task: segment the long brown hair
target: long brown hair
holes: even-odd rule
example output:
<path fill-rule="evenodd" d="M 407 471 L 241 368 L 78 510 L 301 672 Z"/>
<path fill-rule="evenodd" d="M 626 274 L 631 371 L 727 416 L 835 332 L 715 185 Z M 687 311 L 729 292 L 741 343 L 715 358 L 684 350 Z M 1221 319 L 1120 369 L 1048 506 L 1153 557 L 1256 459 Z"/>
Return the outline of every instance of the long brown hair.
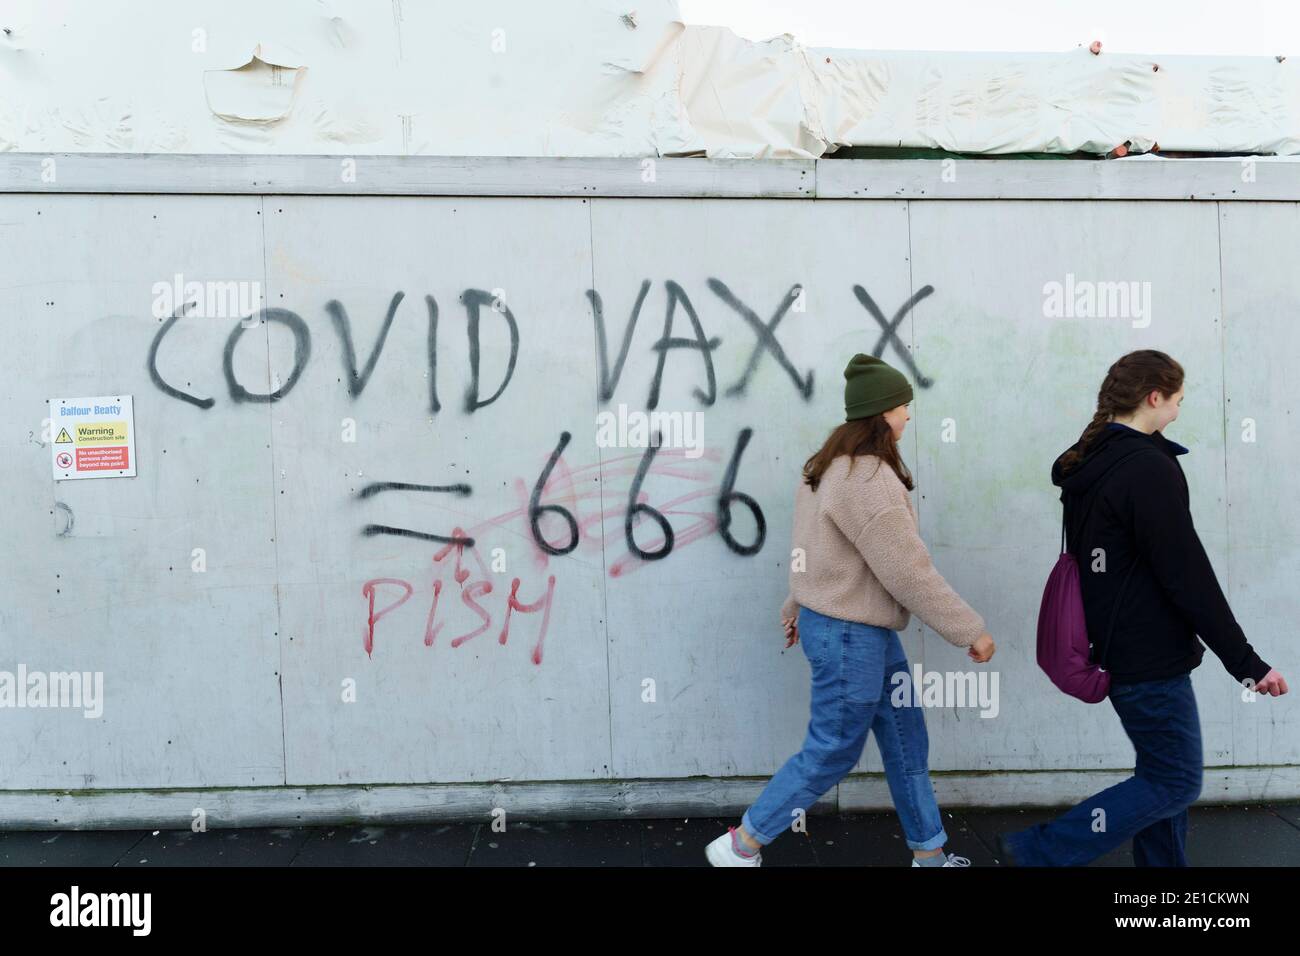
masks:
<path fill-rule="evenodd" d="M 881 412 L 866 418 L 845 422 L 832 431 L 820 450 L 810 457 L 803 467 L 803 479 L 815 492 L 823 475 L 834 459 L 842 454 L 850 456 L 849 469 L 853 467 L 853 458 L 860 455 L 874 455 L 890 466 L 909 491 L 913 489 L 913 478 L 901 459 L 892 428 Z"/>
<path fill-rule="evenodd" d="M 1081 462 L 1088 448 L 1115 416 L 1127 414 L 1136 410 L 1153 390 L 1158 390 L 1167 398 L 1177 392 L 1183 385 L 1184 371 L 1181 365 L 1169 355 L 1157 350 L 1138 350 L 1124 355 L 1111 366 L 1099 390 L 1095 414 L 1075 446 L 1061 456 L 1060 463 L 1063 473 L 1072 470 Z"/>

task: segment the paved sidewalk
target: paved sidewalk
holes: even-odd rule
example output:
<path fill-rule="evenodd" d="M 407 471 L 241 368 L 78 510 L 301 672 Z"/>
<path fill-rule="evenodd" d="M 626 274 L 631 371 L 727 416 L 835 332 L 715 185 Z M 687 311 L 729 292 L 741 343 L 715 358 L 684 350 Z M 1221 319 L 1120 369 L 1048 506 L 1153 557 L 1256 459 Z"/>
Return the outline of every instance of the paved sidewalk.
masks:
<path fill-rule="evenodd" d="M 488 823 L 282 828 L 216 829 L 200 835 L 187 831 L 0 831 L 0 866 L 652 866 L 704 866 L 703 846 L 736 820 L 713 818 L 580 821 L 511 822 L 506 833 L 494 833 Z M 1300 867 L 1300 803 L 1191 808 L 1187 849 L 1193 866 L 1271 865 Z M 910 858 L 893 812 L 809 816 L 809 834 L 784 834 L 763 852 L 765 866 L 909 866 Z M 995 866 L 995 833 L 1047 820 L 1061 811 L 1037 809 L 944 811 L 950 851 L 969 858 L 973 866 Z M 1092 865 L 1133 866 L 1127 844 Z"/>

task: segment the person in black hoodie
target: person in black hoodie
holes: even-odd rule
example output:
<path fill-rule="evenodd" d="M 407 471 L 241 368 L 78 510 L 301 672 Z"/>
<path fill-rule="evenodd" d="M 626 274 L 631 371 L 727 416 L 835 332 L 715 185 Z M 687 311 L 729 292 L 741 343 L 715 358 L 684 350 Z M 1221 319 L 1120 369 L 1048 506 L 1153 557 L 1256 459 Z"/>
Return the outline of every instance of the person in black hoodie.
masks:
<path fill-rule="evenodd" d="M 1183 396 L 1184 369 L 1163 351 L 1143 350 L 1126 354 L 1111 366 L 1099 392 L 1095 416 L 1078 441 L 1054 462 L 1052 483 L 1062 489 L 1068 547 L 1078 562 L 1087 631 L 1092 641 L 1092 660 L 1111 675 L 1109 697 L 1137 753 L 1134 776 L 1081 802 L 1055 820 L 998 838 L 1004 861 L 1023 866 L 1071 866 L 1089 862 L 1132 838 L 1136 866 L 1186 866 L 1187 808 L 1200 796 L 1204 755 L 1190 671 L 1200 665 L 1206 642 L 1232 677 L 1253 693 L 1277 697 L 1287 692 L 1286 680 L 1257 655 L 1233 615 L 1193 525 L 1187 482 L 1177 457 L 1189 451 L 1160 432 L 1176 419 Z"/>

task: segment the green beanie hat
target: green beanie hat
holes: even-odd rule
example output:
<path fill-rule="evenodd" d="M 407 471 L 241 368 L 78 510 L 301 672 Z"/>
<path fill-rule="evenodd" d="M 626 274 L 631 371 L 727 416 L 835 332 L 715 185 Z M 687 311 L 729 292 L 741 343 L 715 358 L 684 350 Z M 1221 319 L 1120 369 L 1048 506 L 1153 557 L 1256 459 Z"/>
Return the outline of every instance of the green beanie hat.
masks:
<path fill-rule="evenodd" d="M 912 387 L 904 375 L 878 358 L 859 353 L 850 360 L 844 374 L 846 380 L 845 393 L 846 422 L 866 418 L 912 401 L 913 397 Z"/>

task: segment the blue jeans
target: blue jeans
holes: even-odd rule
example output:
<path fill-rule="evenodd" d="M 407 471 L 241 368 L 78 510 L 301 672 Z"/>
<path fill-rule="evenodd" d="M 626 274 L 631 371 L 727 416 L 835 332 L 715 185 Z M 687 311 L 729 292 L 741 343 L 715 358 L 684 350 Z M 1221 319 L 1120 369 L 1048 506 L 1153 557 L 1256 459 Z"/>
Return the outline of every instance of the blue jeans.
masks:
<path fill-rule="evenodd" d="M 914 850 L 940 849 L 947 841 L 928 771 L 928 739 L 921 707 L 892 705 L 893 674 L 907 671 L 908 663 L 897 633 L 886 628 L 841 620 L 801 607 L 798 619 L 800 643 L 812 669 L 811 716 L 802 749 L 783 765 L 742 818 L 742 826 L 752 838 L 765 846 L 791 825 L 800 810 L 807 810 L 858 763 L 869 731 L 875 732 L 891 794 L 909 847 Z"/>
<path fill-rule="evenodd" d="M 1005 841 L 1017 864 L 1027 866 L 1072 866 L 1091 862 L 1132 838 L 1135 866 L 1188 866 L 1186 855 L 1187 808 L 1198 798 L 1202 788 L 1203 756 L 1199 720 L 1190 674 L 1175 678 L 1111 686 L 1109 697 L 1137 753 L 1134 776 L 1087 799 L 1055 819 L 1006 836 Z"/>

